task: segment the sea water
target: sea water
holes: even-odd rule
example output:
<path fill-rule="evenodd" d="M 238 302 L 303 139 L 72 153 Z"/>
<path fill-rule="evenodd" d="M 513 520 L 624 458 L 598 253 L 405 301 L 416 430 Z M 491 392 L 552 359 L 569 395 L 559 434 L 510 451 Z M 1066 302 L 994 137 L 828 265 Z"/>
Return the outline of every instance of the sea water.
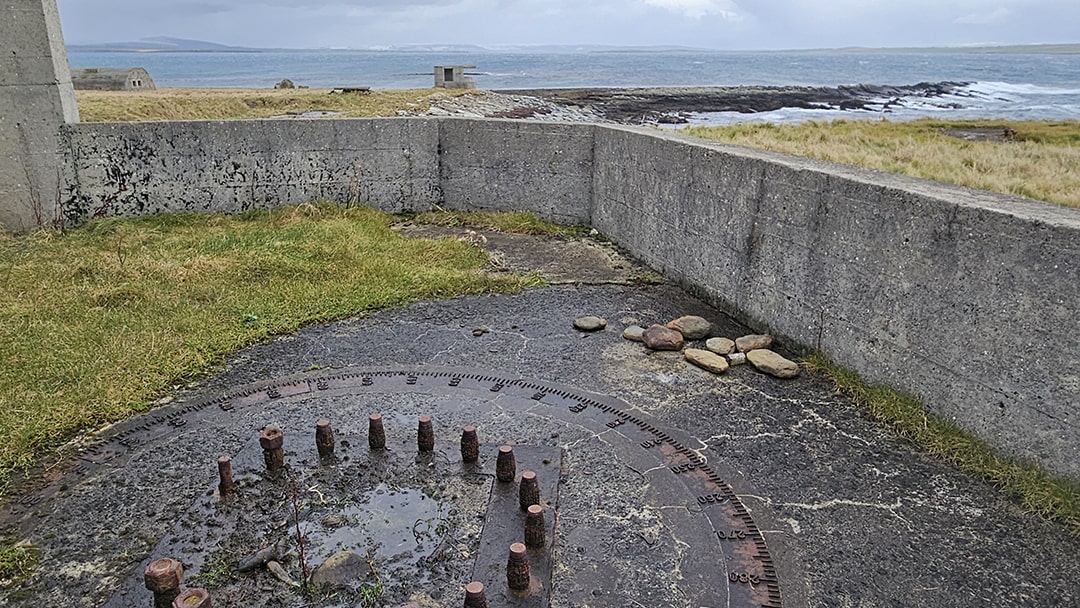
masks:
<path fill-rule="evenodd" d="M 367 51 L 149 52 L 69 52 L 71 67 L 146 67 L 159 87 L 270 87 L 286 77 L 299 85 L 323 87 L 426 88 L 433 85 L 433 65 L 477 65 L 470 71 L 478 88 L 495 90 L 542 88 L 763 85 L 772 86 L 904 85 L 925 82 L 963 82 L 954 96 L 923 99 L 905 99 L 885 112 L 788 109 L 756 114 L 716 113 L 692 116 L 695 123 L 721 123 L 755 121 L 783 122 L 846 117 L 903 120 L 927 116 L 948 118 L 1080 119 L 1080 55 L 966 53 L 962 52 L 722 52 L 452 53 Z"/>

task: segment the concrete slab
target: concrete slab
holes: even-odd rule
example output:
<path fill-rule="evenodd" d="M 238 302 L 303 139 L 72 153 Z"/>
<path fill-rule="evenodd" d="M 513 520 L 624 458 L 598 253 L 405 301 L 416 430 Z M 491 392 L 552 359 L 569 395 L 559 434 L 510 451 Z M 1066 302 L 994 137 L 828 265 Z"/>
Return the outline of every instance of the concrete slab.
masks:
<path fill-rule="evenodd" d="M 236 560 L 303 527 L 312 566 L 338 544 L 366 556 L 385 583 L 379 605 L 461 606 L 465 583 L 478 575 L 501 605 L 698 607 L 703 606 L 1070 606 L 1080 601 L 1080 542 L 1061 527 L 1029 515 L 993 488 L 925 455 L 870 420 L 821 377 L 805 372 L 794 380 L 776 380 L 743 365 L 716 376 L 689 364 L 677 353 L 650 352 L 620 336 L 625 325 L 661 323 L 685 314 L 702 315 L 731 339 L 748 331 L 723 314 L 667 283 L 552 286 L 509 296 L 475 296 L 425 302 L 342 322 L 313 326 L 236 354 L 220 372 L 158 410 L 107 430 L 64 473 L 57 472 L 2 512 L 5 531 L 42 547 L 42 568 L 4 601 L 11 605 L 123 606 L 151 604 L 141 573 L 149 561 L 172 553 L 184 562 L 189 584 L 211 588 L 215 606 L 353 606 L 362 600 L 356 591 L 304 595 L 264 571 L 236 573 Z M 522 455 L 558 453 L 530 463 L 548 482 L 543 498 L 555 522 L 550 543 L 536 561 L 552 572 L 528 597 L 513 595 L 498 578 L 498 556 L 480 542 L 488 510 L 504 499 L 489 469 L 497 444 L 522 445 Z M 284 428 L 286 474 L 265 473 L 256 435 L 268 423 Z M 456 435 L 464 424 L 478 425 L 483 456 L 475 468 L 460 462 Z M 333 461 L 319 460 L 312 437 L 316 418 L 331 419 L 339 447 Z M 240 491 L 231 503 L 217 496 L 216 458 L 231 455 Z M 415 428 L 419 414 L 432 415 L 438 446 L 434 454 L 417 454 Z M 388 452 L 370 452 L 366 439 L 369 412 L 385 416 Z M 607 329 L 591 334 L 573 330 L 573 319 L 588 313 L 608 319 Z M 300 577 L 295 542 L 284 569 Z"/>

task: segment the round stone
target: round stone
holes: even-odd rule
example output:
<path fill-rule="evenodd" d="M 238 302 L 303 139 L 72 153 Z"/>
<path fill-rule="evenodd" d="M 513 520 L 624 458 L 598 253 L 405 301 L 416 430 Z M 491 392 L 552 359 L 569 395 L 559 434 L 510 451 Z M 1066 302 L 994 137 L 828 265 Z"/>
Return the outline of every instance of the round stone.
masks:
<path fill-rule="evenodd" d="M 602 318 L 594 316 L 583 316 L 574 320 L 574 326 L 576 330 L 588 332 L 597 331 L 604 329 L 608 322 Z"/>
<path fill-rule="evenodd" d="M 661 325 L 655 324 L 644 331 L 642 336 L 644 344 L 649 348 L 653 350 L 676 351 L 681 350 L 684 344 L 684 336 L 678 331 Z"/>
<path fill-rule="evenodd" d="M 735 342 L 736 347 L 739 352 L 747 352 L 758 349 L 767 349 L 772 345 L 773 339 L 771 335 L 765 335 L 753 334 L 740 337 Z"/>
<path fill-rule="evenodd" d="M 706 348 L 712 352 L 721 355 L 727 355 L 731 353 L 735 350 L 735 342 L 727 338 L 719 337 L 715 337 L 707 340 L 706 343 Z"/>
<path fill-rule="evenodd" d="M 678 331 L 683 335 L 685 339 L 694 340 L 705 338 L 712 332 L 713 324 L 702 317 L 698 316 L 689 315 L 680 317 L 671 321 L 667 325 L 668 328 Z"/>
<path fill-rule="evenodd" d="M 637 325 L 632 325 L 623 330 L 622 337 L 631 341 L 642 342 L 645 329 Z"/>
<path fill-rule="evenodd" d="M 687 361 L 707 371 L 717 374 L 725 372 L 728 368 L 728 361 L 722 356 L 708 350 L 696 349 L 686 349 L 683 354 Z"/>
<path fill-rule="evenodd" d="M 747 360 L 758 370 L 775 377 L 780 378 L 792 378 L 798 376 L 800 369 L 797 364 L 768 349 L 755 349 L 746 353 Z"/>

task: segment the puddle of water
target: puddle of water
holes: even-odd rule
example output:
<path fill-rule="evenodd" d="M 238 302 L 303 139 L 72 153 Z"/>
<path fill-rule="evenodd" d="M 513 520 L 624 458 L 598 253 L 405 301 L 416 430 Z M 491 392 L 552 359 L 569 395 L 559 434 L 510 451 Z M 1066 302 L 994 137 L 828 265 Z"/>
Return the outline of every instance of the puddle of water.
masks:
<path fill-rule="evenodd" d="M 310 565 L 314 567 L 338 551 L 349 550 L 383 565 L 416 565 L 437 548 L 448 530 L 447 517 L 452 510 L 450 506 L 427 495 L 422 490 L 410 488 L 393 488 L 383 482 L 372 489 L 359 495 L 355 504 L 312 510 L 310 519 L 301 522 L 301 529 L 306 538 L 310 553 Z"/>

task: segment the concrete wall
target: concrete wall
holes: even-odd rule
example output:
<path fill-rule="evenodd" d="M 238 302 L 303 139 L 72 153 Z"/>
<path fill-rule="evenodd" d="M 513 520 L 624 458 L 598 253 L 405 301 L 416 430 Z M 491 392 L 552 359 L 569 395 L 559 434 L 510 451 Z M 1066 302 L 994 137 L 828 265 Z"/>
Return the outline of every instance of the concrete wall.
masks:
<path fill-rule="evenodd" d="M 1080 212 L 1009 197 L 779 155 L 618 128 L 596 130 L 593 226 L 659 270 L 756 326 L 802 346 L 817 348 L 870 380 L 916 393 L 930 410 L 975 433 L 1004 453 L 1041 462 L 1054 472 L 1080 480 Z"/>
<path fill-rule="evenodd" d="M 78 122 L 78 117 L 55 0 L 8 0 L 0 2 L 0 227 L 19 232 L 50 224 L 59 219 L 57 205 L 70 181 L 68 169 L 63 163 L 65 144 L 61 139 L 61 127 L 66 122 Z"/>
<path fill-rule="evenodd" d="M 592 179 L 592 125 L 547 125 L 517 121 L 472 121 L 413 118 L 402 119 L 214 121 L 80 124 L 67 127 L 77 192 L 64 200 L 64 211 L 72 222 L 100 216 L 132 216 L 168 212 L 233 212 L 320 200 L 369 205 L 389 212 L 424 211 L 438 204 L 458 209 L 526 210 L 550 220 L 573 224 L 588 224 Z"/>
<path fill-rule="evenodd" d="M 69 127 L 78 193 L 66 202 L 71 218 L 181 211 L 233 211 L 317 200 L 364 203 L 392 212 L 433 208 L 525 210 L 558 222 L 591 225 L 644 261 L 763 331 L 770 331 L 794 345 L 818 349 L 867 378 L 918 394 L 929 409 L 976 433 L 1005 454 L 1038 460 L 1054 472 L 1080 480 L 1080 212 L 1019 199 L 774 154 L 688 140 L 650 130 L 512 121 L 436 119 L 380 119 L 372 120 L 296 120 L 75 125 Z"/>
<path fill-rule="evenodd" d="M 421 119 L 383 120 L 296 120 L 118 123 L 73 125 L 68 128 L 78 193 L 64 202 L 69 217 L 130 216 L 167 212 L 233 212 L 320 200 L 369 205 L 392 212 L 425 210 L 441 200 L 438 160 L 438 121 Z"/>

